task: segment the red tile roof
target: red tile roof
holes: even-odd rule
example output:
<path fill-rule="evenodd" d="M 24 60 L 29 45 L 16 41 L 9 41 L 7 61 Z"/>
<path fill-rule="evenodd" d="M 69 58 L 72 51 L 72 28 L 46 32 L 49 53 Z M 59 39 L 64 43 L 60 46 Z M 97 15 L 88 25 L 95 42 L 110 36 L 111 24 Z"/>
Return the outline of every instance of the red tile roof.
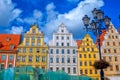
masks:
<path fill-rule="evenodd" d="M 13 51 L 14 50 L 16 50 L 18 45 L 19 45 L 20 41 L 20 35 L 16 34 L 0 34 L 0 50 L 10 50 L 10 45 L 14 45 Z"/>
<path fill-rule="evenodd" d="M 100 36 L 100 46 L 102 46 L 102 42 L 104 41 L 104 37 L 106 33 L 106 30 L 103 30 L 101 35 Z M 96 45 L 98 45 L 97 39 L 96 41 Z M 97 38 L 98 40 L 98 37 Z"/>
<path fill-rule="evenodd" d="M 76 40 L 77 44 L 78 49 L 79 48 L 82 42 L 81 40 Z"/>

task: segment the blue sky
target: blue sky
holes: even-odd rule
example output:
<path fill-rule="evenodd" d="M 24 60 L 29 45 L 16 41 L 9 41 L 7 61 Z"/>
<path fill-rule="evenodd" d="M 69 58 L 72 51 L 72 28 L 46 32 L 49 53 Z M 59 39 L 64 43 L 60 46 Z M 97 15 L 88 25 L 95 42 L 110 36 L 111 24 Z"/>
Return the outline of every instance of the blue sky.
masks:
<path fill-rule="evenodd" d="M 86 33 L 85 30 L 83 30 L 84 27 L 81 18 L 86 14 L 90 16 L 92 19 L 92 16 L 91 11 L 95 8 L 101 9 L 104 11 L 105 15 L 108 15 L 111 19 L 113 24 L 117 29 L 120 24 L 119 21 L 118 16 L 120 13 L 119 0 L 118 1 L 110 0 L 0 0 L 0 6 L 1 4 L 0 11 L 0 33 L 4 33 L 19 34 L 26 32 L 28 29 L 29 31 L 30 25 L 31 25 L 35 23 L 36 24 L 40 27 L 38 28 L 43 31 L 45 35 L 45 40 L 47 41 L 52 38 L 52 33 L 56 31 L 59 25 L 63 22 L 67 27 L 73 34 L 75 39 L 81 39 L 84 35 Z"/>

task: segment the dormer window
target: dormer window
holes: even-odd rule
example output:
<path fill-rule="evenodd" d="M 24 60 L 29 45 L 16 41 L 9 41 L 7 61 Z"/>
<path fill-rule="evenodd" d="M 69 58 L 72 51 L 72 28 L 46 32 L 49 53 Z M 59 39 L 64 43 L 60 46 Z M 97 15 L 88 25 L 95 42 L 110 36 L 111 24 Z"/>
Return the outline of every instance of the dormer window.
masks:
<path fill-rule="evenodd" d="M 6 39 L 7 42 L 11 40 L 10 39 L 8 36 Z"/>
<path fill-rule="evenodd" d="M 10 49 L 14 49 L 14 45 L 10 45 Z"/>
<path fill-rule="evenodd" d="M 35 33 L 36 32 L 35 29 L 32 29 L 32 33 Z"/>

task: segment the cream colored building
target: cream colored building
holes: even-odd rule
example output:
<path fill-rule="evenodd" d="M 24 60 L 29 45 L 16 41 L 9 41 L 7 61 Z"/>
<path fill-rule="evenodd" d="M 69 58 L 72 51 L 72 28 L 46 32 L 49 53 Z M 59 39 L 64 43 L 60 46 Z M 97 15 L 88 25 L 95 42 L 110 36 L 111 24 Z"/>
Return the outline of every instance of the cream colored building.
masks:
<path fill-rule="evenodd" d="M 38 67 L 46 70 L 47 68 L 47 60 L 48 48 L 44 41 L 44 36 L 42 32 L 40 31 L 39 30 L 37 26 L 35 25 L 33 25 L 31 26 L 29 31 L 26 31 L 28 32 L 24 34 L 24 39 L 23 41 L 18 47 L 17 59 L 16 66 L 27 66 Z"/>
<path fill-rule="evenodd" d="M 111 24 L 108 30 L 107 32 L 106 30 L 106 35 L 105 33 L 104 39 L 102 43 L 101 50 L 102 48 L 102 58 L 110 63 L 111 66 L 104 70 L 105 74 L 105 77 L 106 75 L 109 79 L 110 77 L 110 80 L 120 80 L 120 35 L 113 25 Z"/>

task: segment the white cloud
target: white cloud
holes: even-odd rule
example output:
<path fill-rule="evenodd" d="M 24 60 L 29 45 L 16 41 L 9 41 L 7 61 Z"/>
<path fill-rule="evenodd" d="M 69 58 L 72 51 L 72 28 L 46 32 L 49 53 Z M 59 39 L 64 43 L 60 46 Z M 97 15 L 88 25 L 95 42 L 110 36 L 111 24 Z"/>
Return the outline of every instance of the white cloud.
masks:
<path fill-rule="evenodd" d="M 84 28 L 82 21 L 82 17 L 86 14 L 90 16 L 91 18 L 92 16 L 91 11 L 95 8 L 101 8 L 104 4 L 103 0 L 85 0 L 80 2 L 79 2 L 78 6 L 75 8 L 69 11 L 68 13 L 60 14 L 53 9 L 55 8 L 52 8 L 52 12 L 54 13 L 58 13 L 56 14 L 58 15 L 54 14 L 54 17 L 52 20 L 51 18 L 49 19 L 49 16 L 53 15 L 53 14 L 49 14 L 48 18 L 49 20 L 47 23 L 45 27 L 45 29 L 43 29 L 46 35 L 49 36 L 47 35 L 52 35 L 52 32 L 57 30 L 57 28 L 62 22 L 65 23 L 65 24 L 69 30 L 73 32 L 75 37 L 77 37 L 83 34 L 84 33 L 86 32 L 82 29 Z M 49 3 L 48 6 L 50 5 Z M 48 11 L 47 12 L 48 14 Z"/>
<path fill-rule="evenodd" d="M 23 31 L 23 27 L 22 26 L 16 27 L 18 26 L 12 26 L 12 28 L 11 29 L 7 29 L 6 31 L 12 34 L 21 34 Z"/>
<path fill-rule="evenodd" d="M 11 21 L 12 21 L 18 17 L 22 11 L 19 9 L 15 8 L 15 6 L 12 2 L 11 0 L 0 0 L 0 26 L 2 26 L 7 27 Z"/>
<path fill-rule="evenodd" d="M 32 14 L 32 16 L 23 18 L 17 18 L 17 21 L 22 23 L 35 24 L 33 23 L 41 24 L 42 15 L 43 15 L 41 11 L 35 9 Z"/>

